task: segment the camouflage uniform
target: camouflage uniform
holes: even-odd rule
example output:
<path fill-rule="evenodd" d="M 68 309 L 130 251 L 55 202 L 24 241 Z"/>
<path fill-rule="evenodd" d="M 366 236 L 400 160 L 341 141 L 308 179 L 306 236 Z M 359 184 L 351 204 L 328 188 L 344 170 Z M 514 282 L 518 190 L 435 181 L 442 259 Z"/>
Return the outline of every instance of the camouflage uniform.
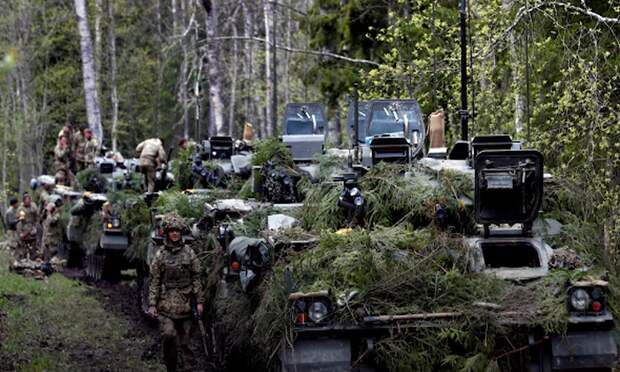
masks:
<path fill-rule="evenodd" d="M 84 146 L 84 159 L 86 168 L 90 167 L 94 167 L 95 163 L 95 160 L 97 153 L 99 147 L 98 142 L 94 136 L 87 140 Z"/>
<path fill-rule="evenodd" d="M 190 371 L 193 364 L 193 354 L 189 346 L 192 323 L 192 309 L 191 302 L 194 297 L 197 304 L 202 304 L 204 300 L 200 275 L 200 262 L 191 248 L 184 244 L 182 240 L 176 244 L 166 239 L 164 249 L 159 250 L 155 256 L 151 265 L 149 293 L 149 305 L 156 307 L 158 311 L 165 363 L 169 371 L 177 371 L 177 345 L 181 350 L 181 366 Z M 163 221 L 164 230 L 166 234 L 172 229 L 183 231 L 183 223 L 177 215 L 169 215 Z"/>
<path fill-rule="evenodd" d="M 94 166 L 95 162 L 95 159 L 98 147 L 98 143 L 96 139 L 92 137 L 88 139 L 80 134 L 79 137 L 73 137 L 76 142 L 75 147 L 75 158 L 77 166 L 78 171 L 80 171 L 88 168 Z"/>
<path fill-rule="evenodd" d="M 86 168 L 85 161 L 85 150 L 86 140 L 80 131 L 77 131 L 73 134 L 71 143 L 72 147 L 73 157 L 74 158 L 77 172 L 78 172 Z"/>
<path fill-rule="evenodd" d="M 71 163 L 71 150 L 69 145 L 63 149 L 58 143 L 54 150 L 54 167 L 56 174 L 62 173 L 64 176 L 64 184 L 70 184 L 73 178 L 73 174 L 70 169 Z"/>
<path fill-rule="evenodd" d="M 17 232 L 17 227 L 18 223 L 17 216 L 17 208 L 12 206 L 6 211 L 5 216 L 6 236 L 8 247 L 13 254 L 17 251 L 19 243 Z"/>
<path fill-rule="evenodd" d="M 151 193 L 155 191 L 155 176 L 156 168 L 165 163 L 166 155 L 163 145 L 160 139 L 154 138 L 152 139 L 148 139 L 142 142 L 136 147 L 136 151 L 139 155 L 139 164 L 141 169 L 144 174 L 147 185 L 147 192 Z"/>
<path fill-rule="evenodd" d="M 38 254 L 37 249 L 37 227 L 39 220 L 38 213 L 38 209 L 34 203 L 31 203 L 29 207 L 21 206 L 19 211 L 25 213 L 25 217 L 19 220 L 17 227 L 17 232 L 19 239 L 20 246 L 17 253 L 18 258 L 30 257 L 32 259 L 36 258 Z"/>
<path fill-rule="evenodd" d="M 52 213 L 48 212 L 43 224 L 42 254 L 45 261 L 49 261 L 52 257 L 58 253 L 58 248 L 59 244 L 62 239 L 62 226 L 60 222 L 60 214 L 56 211 Z"/>

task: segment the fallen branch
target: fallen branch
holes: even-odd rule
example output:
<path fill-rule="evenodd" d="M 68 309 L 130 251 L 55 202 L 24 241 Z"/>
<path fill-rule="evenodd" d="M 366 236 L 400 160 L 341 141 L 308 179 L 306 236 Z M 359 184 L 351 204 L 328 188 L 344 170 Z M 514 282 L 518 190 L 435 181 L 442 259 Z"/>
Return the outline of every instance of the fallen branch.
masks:
<path fill-rule="evenodd" d="M 364 59 L 360 59 L 352 58 L 327 51 L 321 51 L 305 49 L 299 49 L 280 45 L 276 44 L 276 48 L 282 50 L 293 53 L 300 53 L 332 58 L 342 60 L 353 63 L 370 65 L 378 67 L 381 65 L 374 61 Z M 242 36 L 220 36 L 215 38 L 217 40 L 231 40 L 254 41 L 265 43 L 269 42 L 263 38 L 252 37 Z M 269 44 L 273 45 L 270 41 Z"/>

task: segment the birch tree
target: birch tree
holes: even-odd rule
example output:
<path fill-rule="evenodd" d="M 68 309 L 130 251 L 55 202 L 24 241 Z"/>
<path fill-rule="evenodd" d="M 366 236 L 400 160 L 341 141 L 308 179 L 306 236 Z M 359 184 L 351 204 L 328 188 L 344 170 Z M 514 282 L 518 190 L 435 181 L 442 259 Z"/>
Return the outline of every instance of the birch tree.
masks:
<path fill-rule="evenodd" d="M 88 22 L 88 15 L 87 11 L 86 0 L 74 0 L 80 42 L 82 66 L 84 93 L 86 104 L 87 118 L 89 127 L 102 144 L 103 140 L 103 134 L 99 102 L 96 83 L 96 76 L 92 42 Z"/>
<path fill-rule="evenodd" d="M 207 56 L 206 60 L 207 66 L 209 86 L 209 135 L 227 135 L 224 119 L 224 106 L 222 98 L 222 93 L 220 75 L 221 71 L 219 57 L 218 26 L 218 0 L 203 0 L 203 6 L 207 14 L 206 20 L 207 38 Z"/>
<path fill-rule="evenodd" d="M 118 109 L 119 103 L 117 89 L 117 74 L 116 51 L 116 37 L 114 13 L 114 0 L 109 0 L 108 5 L 108 16 L 109 20 L 108 37 L 109 56 L 110 66 L 110 96 L 112 107 L 111 139 L 113 151 L 117 151 L 117 135 Z"/>

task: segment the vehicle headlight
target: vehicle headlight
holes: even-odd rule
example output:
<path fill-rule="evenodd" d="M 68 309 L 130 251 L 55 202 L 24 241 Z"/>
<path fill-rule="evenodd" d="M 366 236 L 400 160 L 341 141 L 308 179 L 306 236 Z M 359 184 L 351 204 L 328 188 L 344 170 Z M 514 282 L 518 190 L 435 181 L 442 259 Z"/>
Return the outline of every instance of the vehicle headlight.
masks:
<path fill-rule="evenodd" d="M 217 155 L 217 152 L 216 151 L 212 151 L 212 155 L 215 156 Z"/>
<path fill-rule="evenodd" d="M 359 194 L 359 189 L 357 187 L 353 187 L 350 191 L 350 196 L 354 197 L 355 196 Z"/>
<path fill-rule="evenodd" d="M 321 320 L 326 316 L 328 312 L 328 308 L 327 307 L 323 302 L 314 302 L 312 303 L 311 303 L 308 309 L 308 315 L 311 320 L 315 322 L 319 322 Z"/>
<path fill-rule="evenodd" d="M 121 224 L 121 223 L 120 219 L 116 218 L 115 218 L 113 219 L 112 220 L 112 224 L 114 228 L 120 228 Z"/>
<path fill-rule="evenodd" d="M 289 185 L 291 182 L 291 180 L 289 176 L 284 176 L 283 179 L 283 184 L 285 185 Z"/>
<path fill-rule="evenodd" d="M 589 294 L 583 289 L 577 289 L 572 292 L 570 299 L 571 306 L 578 311 L 583 311 L 587 310 L 590 304 L 591 299 Z"/>
<path fill-rule="evenodd" d="M 363 196 L 360 195 L 356 197 L 355 196 L 354 203 L 357 206 L 362 206 L 364 204 L 364 200 Z"/>

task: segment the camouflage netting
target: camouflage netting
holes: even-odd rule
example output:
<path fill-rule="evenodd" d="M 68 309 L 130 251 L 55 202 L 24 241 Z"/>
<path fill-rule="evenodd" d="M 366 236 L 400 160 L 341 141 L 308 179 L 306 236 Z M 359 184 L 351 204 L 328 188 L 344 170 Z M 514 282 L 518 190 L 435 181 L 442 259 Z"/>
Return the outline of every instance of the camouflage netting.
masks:
<path fill-rule="evenodd" d="M 284 144 L 277 138 L 270 138 L 259 141 L 256 145 L 255 151 L 252 157 L 252 164 L 256 166 L 263 166 L 269 161 L 277 161 L 282 165 L 292 167 L 294 166 L 293 160 L 291 155 Z"/>
<path fill-rule="evenodd" d="M 550 186 L 545 203 L 546 217 L 554 217 L 566 224 L 564 233 L 547 241 L 555 248 L 565 248 L 569 255 L 578 255 L 582 258 L 573 271 L 559 266 L 542 279 L 523 283 L 513 282 L 470 271 L 471 250 L 463 242 L 463 236 L 477 235 L 471 205 L 466 205 L 462 196 L 473 200 L 472 178 L 448 172 L 437 173 L 417 168 L 405 177 L 394 176 L 405 169 L 395 165 L 380 165 L 360 179 L 360 189 L 368 203 L 369 229 L 343 229 L 343 217 L 335 203 L 342 188 L 342 183 L 307 185 L 306 203 L 299 216 L 304 230 L 297 228 L 280 232 L 280 239 L 310 238 L 307 229 L 320 234 L 320 243 L 313 248 L 300 251 L 288 249 L 272 251 L 275 263 L 259 286 L 246 295 L 237 292 L 231 302 L 216 296 L 213 301 L 214 313 L 223 316 L 217 320 L 222 330 L 235 331 L 223 337 L 235 360 L 251 359 L 255 368 L 275 367 L 277 352 L 283 341 L 290 345 L 293 341 L 291 305 L 287 298 L 291 291 L 309 292 L 329 289 L 332 300 L 342 298 L 353 291 L 358 291 L 357 297 L 344 308 L 336 308 L 331 319 L 355 324 L 363 315 L 385 315 L 458 312 L 460 316 L 444 321 L 441 327 L 401 331 L 377 341 L 374 361 L 392 371 L 463 370 L 480 371 L 511 370 L 514 363 L 525 363 L 520 347 L 527 344 L 528 328 L 539 327 L 547 332 L 562 333 L 566 328 L 565 288 L 568 282 L 583 279 L 598 279 L 603 273 L 601 262 L 593 252 L 599 242 L 594 226 L 583 222 L 576 191 L 561 183 Z M 270 211 L 264 210 L 247 219 L 250 227 L 236 226 L 235 232 L 258 236 Z M 447 223 L 441 227 L 435 215 L 437 205 L 447 212 Z M 528 326 L 505 325 L 505 320 Z M 612 292 L 612 306 L 616 297 Z"/>
<path fill-rule="evenodd" d="M 405 175 L 406 167 L 401 165 L 387 164 L 380 164 L 359 179 L 360 190 L 367 203 L 366 221 L 368 226 L 381 225 L 385 226 L 408 223 L 418 227 L 427 226 L 435 220 L 438 206 L 447 212 L 447 219 L 443 222 L 457 231 L 470 234 L 474 232 L 473 214 L 464 204 L 462 197 L 473 200 L 473 181 L 464 176 L 450 172 L 435 173 L 417 167 Z M 344 226 L 344 215 L 336 204 L 342 188 L 342 183 L 332 183 L 309 184 L 305 189 L 306 202 L 302 211 L 302 225 L 309 230 L 337 229 Z"/>

